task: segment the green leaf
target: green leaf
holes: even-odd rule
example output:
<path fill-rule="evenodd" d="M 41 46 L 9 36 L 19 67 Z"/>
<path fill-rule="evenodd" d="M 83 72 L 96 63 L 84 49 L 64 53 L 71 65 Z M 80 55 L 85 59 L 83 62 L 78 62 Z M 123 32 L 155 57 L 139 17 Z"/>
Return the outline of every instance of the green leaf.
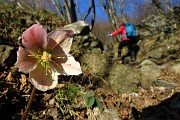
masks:
<path fill-rule="evenodd" d="M 95 98 L 94 97 L 90 97 L 89 99 L 88 97 L 87 103 L 86 103 L 88 107 L 88 108 L 92 107 L 95 101 Z"/>
<path fill-rule="evenodd" d="M 94 97 L 93 96 L 92 94 L 84 94 L 83 97 L 83 98 L 87 99 L 86 98 Z"/>
<path fill-rule="evenodd" d="M 62 112 L 63 115 L 64 113 L 64 111 L 62 107 L 59 107 L 61 112 Z"/>
<path fill-rule="evenodd" d="M 103 106 L 101 102 L 96 98 L 95 101 L 96 99 L 96 103 L 99 109 L 102 110 L 103 110 Z"/>

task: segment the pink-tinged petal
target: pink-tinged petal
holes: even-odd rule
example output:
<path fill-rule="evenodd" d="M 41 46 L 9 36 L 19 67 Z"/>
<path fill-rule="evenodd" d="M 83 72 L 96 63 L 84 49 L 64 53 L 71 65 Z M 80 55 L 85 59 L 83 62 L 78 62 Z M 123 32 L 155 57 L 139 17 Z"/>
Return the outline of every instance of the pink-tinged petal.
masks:
<path fill-rule="evenodd" d="M 47 45 L 47 41 L 46 38 L 47 34 L 45 29 L 44 29 L 42 25 L 38 24 L 35 24 L 33 25 L 24 32 L 23 31 L 22 39 L 22 43 L 25 48 L 33 52 L 37 52 L 40 49 L 45 49 Z"/>
<path fill-rule="evenodd" d="M 26 73 L 28 73 L 34 69 L 35 69 L 37 65 L 37 61 L 30 52 L 25 49 L 21 47 L 19 47 L 19 50 L 17 52 L 17 62 L 15 64 L 17 68 L 18 66 L 19 70 L 20 71 Z"/>
<path fill-rule="evenodd" d="M 50 38 L 48 40 L 48 44 L 46 50 L 47 48 L 47 52 L 48 50 L 52 55 L 54 58 L 63 58 L 63 62 L 66 62 L 67 60 L 67 56 L 63 49 L 57 44 L 57 42 Z"/>
<path fill-rule="evenodd" d="M 81 66 L 80 68 L 80 63 L 75 60 L 73 56 L 68 55 L 68 59 L 66 63 L 63 63 L 61 64 L 66 75 L 78 75 L 82 73 Z"/>
<path fill-rule="evenodd" d="M 31 82 L 34 86 L 36 88 L 39 90 L 43 91 L 47 91 L 47 90 L 55 88 L 58 83 L 58 75 L 59 75 L 55 69 L 50 66 L 48 66 L 48 68 L 43 67 L 41 64 L 38 64 L 36 68 L 35 70 L 34 68 L 34 70 L 30 72 L 30 76 L 29 78 Z"/>
<path fill-rule="evenodd" d="M 58 45 L 59 43 L 65 53 L 68 53 L 69 52 L 71 47 L 74 34 L 72 30 L 57 30 L 50 32 L 48 35 L 48 40 L 50 38 L 56 41 Z"/>
<path fill-rule="evenodd" d="M 65 75 L 64 69 L 63 68 L 61 64 L 57 64 L 56 62 L 52 61 L 51 64 L 54 69 L 58 72 L 58 75 Z"/>
<path fill-rule="evenodd" d="M 53 39 L 50 38 L 48 39 L 47 52 L 48 50 L 51 55 L 52 53 L 52 61 L 53 61 L 60 65 L 61 63 L 65 63 L 67 60 L 67 56 L 65 52 L 63 50 Z"/>
<path fill-rule="evenodd" d="M 48 44 L 47 45 L 46 50 L 51 51 L 52 51 L 53 48 L 57 46 L 59 46 L 56 41 L 51 38 L 48 38 L 47 41 Z"/>

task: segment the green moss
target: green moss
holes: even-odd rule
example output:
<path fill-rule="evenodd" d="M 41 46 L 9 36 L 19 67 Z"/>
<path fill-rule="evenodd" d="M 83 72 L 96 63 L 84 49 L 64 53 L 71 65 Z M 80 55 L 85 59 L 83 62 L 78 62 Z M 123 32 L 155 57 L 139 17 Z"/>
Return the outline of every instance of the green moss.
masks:
<path fill-rule="evenodd" d="M 168 54 L 175 54 L 176 53 L 176 49 L 172 49 L 174 48 L 168 50 Z"/>
<path fill-rule="evenodd" d="M 70 105 L 74 104 L 74 100 L 81 95 L 81 90 L 77 85 L 73 84 L 68 84 L 64 86 L 64 87 L 56 89 L 56 97 L 55 95 L 56 100 L 60 103 L 57 107 L 59 107 L 60 111 L 64 114 L 64 113 L 68 112 L 68 106 L 72 106 Z"/>
<path fill-rule="evenodd" d="M 18 6 L 13 6 L 7 3 L 1 3 L 0 1 L 0 17 L 1 15 L 0 24 L 0 39 L 5 39 L 4 44 L 9 44 L 17 47 L 18 39 L 22 34 L 23 32 L 24 31 L 37 21 L 41 24 L 46 28 L 48 32 L 54 30 L 63 26 L 67 23 L 66 22 L 62 20 L 56 15 L 53 13 L 43 10 L 34 11 L 30 10 L 23 10 Z"/>

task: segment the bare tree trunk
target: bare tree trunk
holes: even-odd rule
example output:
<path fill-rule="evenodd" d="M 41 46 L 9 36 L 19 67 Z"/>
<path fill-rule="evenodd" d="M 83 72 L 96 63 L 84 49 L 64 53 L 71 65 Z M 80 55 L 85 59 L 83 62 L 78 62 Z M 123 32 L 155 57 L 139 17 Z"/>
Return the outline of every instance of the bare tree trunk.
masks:
<path fill-rule="evenodd" d="M 121 22 L 127 22 L 127 15 L 124 14 L 124 0 L 116 0 L 119 10 L 120 10 L 121 18 L 122 19 Z M 120 23 L 120 20 L 119 21 Z"/>
<path fill-rule="evenodd" d="M 91 25 L 90 29 L 92 30 L 94 25 L 96 12 L 95 9 L 95 5 L 94 0 L 91 0 L 91 4 L 85 15 L 83 19 L 85 21 L 89 14 L 90 14 L 90 13 L 92 9 L 92 14 Z"/>
<path fill-rule="evenodd" d="M 123 15 L 124 0 L 119 1 L 121 0 L 100 0 L 102 6 L 107 15 L 110 22 L 113 26 L 114 29 L 118 29 L 120 24 L 122 23 L 120 22 L 126 22 L 127 20 L 127 19 L 126 15 Z M 119 8 L 120 14 L 120 15 L 119 17 L 117 13 L 118 13 L 116 8 L 115 5 L 116 3 L 118 7 L 117 8 Z M 124 17 L 123 19 L 121 18 Z"/>
<path fill-rule="evenodd" d="M 64 15 L 66 19 L 70 24 L 71 22 L 71 20 L 69 8 L 68 4 L 66 0 L 62 0 L 63 7 L 64 11 Z"/>
<path fill-rule="evenodd" d="M 72 23 L 77 21 L 77 18 L 75 8 L 74 1 L 72 0 L 62 0 L 63 7 L 64 11 L 64 15 L 66 16 L 69 23 Z"/>
<path fill-rule="evenodd" d="M 113 18 L 111 13 L 112 13 L 111 9 L 110 8 L 109 2 L 108 1 L 110 0 L 107 0 L 103 1 L 105 0 L 100 0 L 101 4 L 103 8 L 106 13 L 106 14 L 108 17 L 109 21 L 113 26 L 114 29 L 116 29 L 114 22 L 114 18 Z"/>
<path fill-rule="evenodd" d="M 92 0 L 92 14 L 91 27 L 91 31 L 93 29 L 95 21 L 96 12 L 94 0 Z"/>
<path fill-rule="evenodd" d="M 76 22 L 77 21 L 77 17 L 75 9 L 75 5 L 73 0 L 68 0 L 69 8 L 69 14 L 68 12 L 69 16 L 68 15 L 69 19 L 68 17 L 70 23 Z"/>
<path fill-rule="evenodd" d="M 95 4 L 94 0 L 91 0 L 91 4 L 84 17 L 83 19 L 81 13 L 78 2 L 78 0 L 76 0 L 76 7 L 75 5 L 74 0 L 62 0 L 62 3 L 60 4 L 59 0 L 56 0 L 56 3 L 55 0 L 51 0 L 51 1 L 55 8 L 58 12 L 62 18 L 70 23 L 72 23 L 77 21 L 76 8 L 77 8 L 78 13 L 77 14 L 79 15 L 80 19 L 84 20 L 85 21 L 87 17 L 90 13 L 92 11 L 91 29 L 91 31 L 94 25 L 95 19 Z"/>
<path fill-rule="evenodd" d="M 112 18 L 113 16 L 114 26 L 118 29 L 120 24 L 118 20 L 118 17 L 117 12 L 114 5 L 114 0 L 110 0 L 110 4 L 111 8 L 110 6 L 111 12 L 112 17 L 111 15 Z"/>
<path fill-rule="evenodd" d="M 39 9 L 43 8 L 41 9 L 46 9 L 49 2 L 53 5 L 55 9 L 63 20 L 65 20 L 69 23 L 72 23 L 77 21 L 76 8 L 77 8 L 80 18 L 82 19 L 81 14 L 81 13 L 80 9 L 78 5 L 78 0 L 76 0 L 76 6 L 74 0 L 13 0 L 15 3 L 19 5 L 22 9 L 26 9 L 27 8 L 35 10 Z M 91 12 L 92 10 L 91 29 L 92 31 L 95 21 L 95 14 L 96 16 L 95 4 L 94 0 L 91 0 L 91 5 L 90 5 L 88 10 L 86 14 L 85 13 L 84 21 L 85 21 L 87 17 Z"/>

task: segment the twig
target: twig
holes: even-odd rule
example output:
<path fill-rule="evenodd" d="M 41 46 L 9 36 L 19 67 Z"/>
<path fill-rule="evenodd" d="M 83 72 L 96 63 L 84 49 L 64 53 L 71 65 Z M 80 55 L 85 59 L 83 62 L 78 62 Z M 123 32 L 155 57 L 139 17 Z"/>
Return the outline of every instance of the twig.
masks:
<path fill-rule="evenodd" d="M 22 120 L 26 120 L 28 113 L 32 105 L 35 95 L 37 89 L 36 89 L 34 86 L 29 100 L 26 108 L 21 119 Z"/>
<path fill-rule="evenodd" d="M 23 11 L 24 9 L 20 3 L 18 1 L 17 4 Z"/>

